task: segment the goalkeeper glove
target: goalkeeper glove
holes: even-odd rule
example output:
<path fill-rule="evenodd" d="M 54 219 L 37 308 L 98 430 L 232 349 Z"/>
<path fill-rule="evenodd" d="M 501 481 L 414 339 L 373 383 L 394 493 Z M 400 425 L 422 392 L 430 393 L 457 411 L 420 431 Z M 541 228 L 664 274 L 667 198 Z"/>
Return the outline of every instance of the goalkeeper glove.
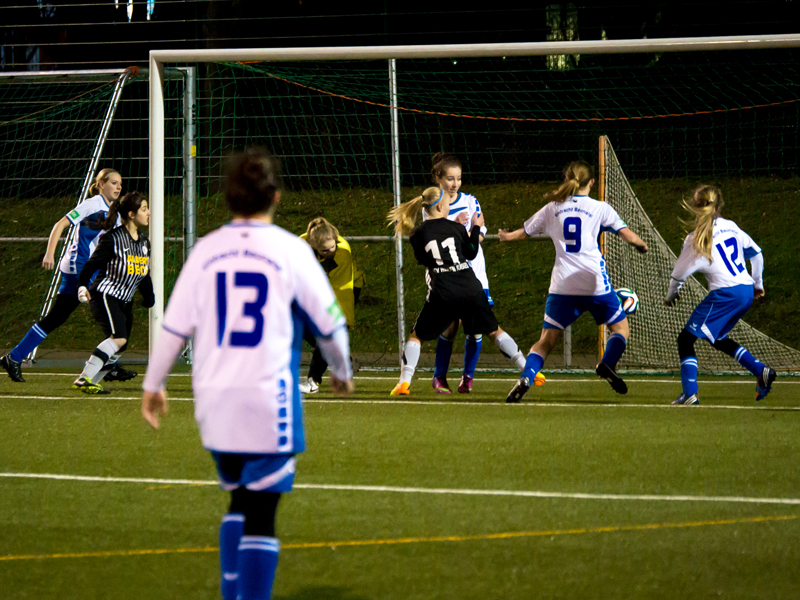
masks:
<path fill-rule="evenodd" d="M 85 286 L 80 286 L 78 289 L 78 298 L 81 303 L 88 303 L 91 297 L 88 290 Z"/>

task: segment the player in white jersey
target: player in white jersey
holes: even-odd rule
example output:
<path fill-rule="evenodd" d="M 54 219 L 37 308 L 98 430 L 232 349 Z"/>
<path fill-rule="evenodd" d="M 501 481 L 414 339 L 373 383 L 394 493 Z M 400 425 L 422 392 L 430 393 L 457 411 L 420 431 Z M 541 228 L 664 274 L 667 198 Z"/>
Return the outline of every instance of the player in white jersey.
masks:
<path fill-rule="evenodd" d="M 475 215 L 482 215 L 482 209 L 476 197 L 460 191 L 462 183 L 462 164 L 456 156 L 440 152 L 433 155 L 431 175 L 433 181 L 442 190 L 444 197 L 449 203 L 447 219 L 464 225 L 469 231 Z M 453 343 L 459 327 L 459 321 L 457 320 L 439 336 L 437 342 L 435 367 L 432 386 L 439 393 L 451 393 L 446 377 L 453 349 Z M 472 389 L 474 374 L 482 347 L 482 334 L 465 334 L 464 367 L 458 389 L 459 393 L 470 393 Z M 477 255 L 468 262 L 488 299 L 489 305 L 493 307 L 494 303 L 490 294 L 484 254 L 479 244 Z M 481 243 L 487 233 L 487 227 L 483 224 L 480 228 Z M 544 375 L 538 374 L 535 385 L 541 385 L 544 381 Z M 422 211 L 423 221 L 429 218 L 426 211 Z"/>
<path fill-rule="evenodd" d="M 107 168 L 99 172 L 89 190 L 93 196 L 80 203 L 52 227 L 42 265 L 47 271 L 55 267 L 55 252 L 63 231 L 73 224 L 77 229 L 59 266 L 61 273 L 61 282 L 53 304 L 46 316 L 32 326 L 20 342 L 6 355 L 0 358 L 0 365 L 6 370 L 13 381 L 24 382 L 21 370 L 21 363 L 50 333 L 63 324 L 80 304 L 77 295 L 77 285 L 78 275 L 94 250 L 103 231 L 99 224 L 106 216 L 109 207 L 120 195 L 122 183 L 121 175 L 115 169 Z M 118 365 L 106 377 L 110 380 L 126 380 L 136 376 L 135 372 L 125 370 Z"/>
<path fill-rule="evenodd" d="M 678 301 L 681 285 L 695 272 L 702 272 L 708 281 L 709 294 L 696 308 L 677 339 L 681 366 L 682 393 L 672 404 L 694 405 L 699 403 L 697 378 L 698 366 L 694 345 L 698 337 L 707 340 L 714 348 L 727 354 L 756 376 L 756 400 L 760 400 L 768 394 L 776 377 L 776 372 L 757 359 L 746 349 L 727 336 L 750 307 L 754 299 L 764 297 L 763 274 L 763 258 L 760 247 L 732 221 L 722 218 L 723 199 L 719 189 L 708 184 L 697 188 L 690 200 L 683 202 L 683 206 L 693 217 L 694 229 L 685 239 L 682 250 L 672 273 L 665 304 L 671 307 Z M 744 260 L 750 260 L 752 273 L 747 273 Z"/>
<path fill-rule="evenodd" d="M 612 333 L 595 373 L 608 381 L 617 393 L 627 393 L 627 386 L 616 372 L 616 366 L 626 348 L 629 331 L 626 315 L 606 273 L 605 259 L 597 242 L 601 232 L 613 232 L 641 253 L 647 252 L 647 244 L 633 233 L 609 204 L 592 199 L 588 195 L 595 181 L 592 166 L 583 161 L 576 161 L 569 164 L 564 173 L 564 183 L 545 197 L 552 200 L 525 222 L 523 228 L 513 232 L 499 230 L 501 242 L 533 238 L 551 238 L 555 246 L 556 258 L 552 272 L 541 337 L 531 349 L 520 379 L 508 395 L 507 402 L 519 402 L 526 392 L 565 328 L 575 321 L 583 312 L 589 311 L 599 325 L 606 325 Z"/>
<path fill-rule="evenodd" d="M 181 272 L 164 315 L 163 328 L 152 352 L 143 386 L 142 415 L 155 427 L 159 426 L 158 416 L 166 411 L 165 379 L 187 338 L 194 336 L 193 385 L 196 417 L 204 447 L 210 451 L 216 463 L 222 488 L 231 492 L 231 503 L 220 529 L 221 588 L 224 600 L 270 598 L 280 544 L 275 535 L 275 514 L 280 495 L 292 489 L 296 455 L 305 449 L 299 369 L 301 345 L 306 326 L 313 332 L 330 369 L 333 389 L 348 394 L 353 388 L 346 321 L 325 273 L 308 244 L 272 223 L 275 206 L 280 200 L 281 179 L 277 160 L 258 148 L 234 155 L 227 169 L 225 197 L 235 219 L 198 241 Z"/>

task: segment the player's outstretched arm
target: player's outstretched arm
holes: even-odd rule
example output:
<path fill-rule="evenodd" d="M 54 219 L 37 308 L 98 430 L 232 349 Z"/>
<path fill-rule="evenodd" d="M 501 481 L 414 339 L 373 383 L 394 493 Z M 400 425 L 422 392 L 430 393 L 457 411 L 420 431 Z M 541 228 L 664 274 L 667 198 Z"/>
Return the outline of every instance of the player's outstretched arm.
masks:
<path fill-rule="evenodd" d="M 620 230 L 617 235 L 630 245 L 634 246 L 637 251 L 643 254 L 648 251 L 648 246 L 639 236 L 626 227 Z"/>
<path fill-rule="evenodd" d="M 53 227 L 50 234 L 45 255 L 42 263 L 43 269 L 52 270 L 55 265 L 55 251 L 62 234 L 64 230 L 71 224 L 67 217 L 62 217 Z"/>
<path fill-rule="evenodd" d="M 500 241 L 506 242 L 507 241 L 516 241 L 523 240 L 529 238 L 523 227 L 519 229 L 514 231 L 499 229 L 498 233 Z"/>

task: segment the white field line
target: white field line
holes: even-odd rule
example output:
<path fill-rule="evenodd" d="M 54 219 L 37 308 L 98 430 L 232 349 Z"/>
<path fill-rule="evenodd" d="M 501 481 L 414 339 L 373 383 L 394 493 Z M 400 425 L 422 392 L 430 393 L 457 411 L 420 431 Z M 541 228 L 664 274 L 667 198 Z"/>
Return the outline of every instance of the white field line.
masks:
<path fill-rule="evenodd" d="M 800 505 L 800 498 L 766 498 L 735 496 L 658 495 L 571 493 L 517 490 L 493 490 L 381 486 L 332 484 L 296 484 L 292 487 L 299 489 L 416 494 L 487 496 L 544 498 L 602 500 L 687 502 L 712 502 L 758 504 Z M 16 473 L 0 473 L 1 478 L 37 479 L 113 483 L 141 483 L 146 484 L 207 486 L 218 485 L 218 481 L 177 479 L 105 477 L 55 474 Z"/>
<path fill-rule="evenodd" d="M 698 380 L 698 384 L 747 385 L 754 385 L 753 379 L 742 376 L 742 380 Z M 605 384 L 605 380 L 598 378 L 552 378 L 548 377 L 547 382 L 569 383 L 576 382 Z M 668 383 L 673 384 L 679 382 L 681 378 L 677 376 L 673 379 L 647 379 L 625 378 L 626 382 L 643 383 Z M 25 376 L 54 376 L 75 377 L 79 374 L 42 372 L 38 373 L 25 371 Z M 518 378 L 476 378 L 475 382 L 486 383 L 499 382 L 506 383 L 518 381 Z M 375 380 L 398 381 L 398 376 L 391 377 L 377 376 L 372 377 L 364 376 L 355 376 L 354 380 Z M 800 384 L 800 380 L 781 378 L 777 384 L 781 386 L 795 384 Z M 168 375 L 172 377 L 190 377 L 191 373 L 176 373 Z"/>
<path fill-rule="evenodd" d="M 307 404 L 395 405 L 404 406 L 496 407 L 516 407 L 545 408 L 549 407 L 568 408 L 663 408 L 674 410 L 725 409 L 734 410 L 775 411 L 800 411 L 800 406 L 793 407 L 764 405 L 760 406 L 711 405 L 700 404 L 689 407 L 675 407 L 668 403 L 662 404 L 614 403 L 601 403 L 529 402 L 524 402 L 516 404 L 509 404 L 499 401 L 493 402 L 435 401 L 395 400 L 370 400 L 344 399 L 310 399 L 306 397 L 302 403 Z M 84 402 L 92 400 L 97 400 L 102 402 L 115 401 L 130 401 L 141 402 L 141 396 L 127 397 L 117 396 L 28 396 L 5 395 L 0 392 L 0 401 L 5 399 L 24 400 L 76 400 Z M 167 397 L 170 402 L 193 402 L 194 398 Z"/>

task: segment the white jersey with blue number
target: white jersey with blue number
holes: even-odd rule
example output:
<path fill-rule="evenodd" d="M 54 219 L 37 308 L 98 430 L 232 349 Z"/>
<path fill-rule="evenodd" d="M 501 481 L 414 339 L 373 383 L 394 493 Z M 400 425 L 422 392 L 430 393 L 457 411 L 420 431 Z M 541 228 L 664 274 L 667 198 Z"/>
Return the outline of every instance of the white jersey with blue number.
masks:
<path fill-rule="evenodd" d="M 704 256 L 696 254 L 693 248 L 694 231 L 686 236 L 681 253 L 677 261 L 672 274 L 674 280 L 681 282 L 696 272 L 704 273 L 708 282 L 709 291 L 741 285 L 754 285 L 754 279 L 746 269 L 745 260 L 750 260 L 761 253 L 761 249 L 748 234 L 741 230 L 736 223 L 730 220 L 719 217 L 713 222 L 712 261 Z"/>
<path fill-rule="evenodd" d="M 104 233 L 103 229 L 98 225 L 100 221 L 106 218 L 109 206 L 103 196 L 99 194 L 80 202 L 75 209 L 68 213 L 66 217 L 76 228 L 66 252 L 60 264 L 60 270 L 66 274 L 78 274 L 85 264 L 98 244 L 100 236 Z M 118 216 L 116 225 L 120 226 L 121 220 Z"/>
<path fill-rule="evenodd" d="M 459 214 L 466 213 L 467 219 L 465 226 L 468 232 L 471 231 L 471 223 L 473 215 L 478 212 L 481 212 L 481 208 L 475 196 L 459 192 L 456 200 L 451 203 L 447 219 L 451 221 L 455 221 Z M 489 286 L 483 249 L 479 246 L 478 253 L 473 260 L 467 261 L 481 284 L 484 290 L 488 290 Z M 483 226 L 480 231 L 484 237 L 487 233 L 487 228 Z M 429 218 L 423 210 L 423 222 Z"/>
<path fill-rule="evenodd" d="M 203 237 L 193 249 L 179 276 L 164 316 L 164 329 L 182 337 L 194 336 L 192 377 L 195 397 L 195 414 L 204 447 L 219 452 L 288 454 L 304 451 L 301 396 L 298 389 L 300 355 L 304 326 L 308 326 L 313 334 L 324 337 L 345 326 L 345 318 L 337 302 L 325 272 L 307 243 L 277 226 L 253 221 L 236 221 Z"/>
<path fill-rule="evenodd" d="M 569 198 L 563 202 L 551 201 L 524 223 L 524 230 L 529 237 L 550 237 L 555 245 L 556 253 L 555 263 L 552 272 L 549 293 L 567 295 L 592 296 L 604 295 L 612 290 L 607 274 L 605 260 L 599 248 L 599 233 L 607 231 L 616 233 L 627 227 L 614 209 L 607 203 L 598 201 L 584 195 Z"/>

